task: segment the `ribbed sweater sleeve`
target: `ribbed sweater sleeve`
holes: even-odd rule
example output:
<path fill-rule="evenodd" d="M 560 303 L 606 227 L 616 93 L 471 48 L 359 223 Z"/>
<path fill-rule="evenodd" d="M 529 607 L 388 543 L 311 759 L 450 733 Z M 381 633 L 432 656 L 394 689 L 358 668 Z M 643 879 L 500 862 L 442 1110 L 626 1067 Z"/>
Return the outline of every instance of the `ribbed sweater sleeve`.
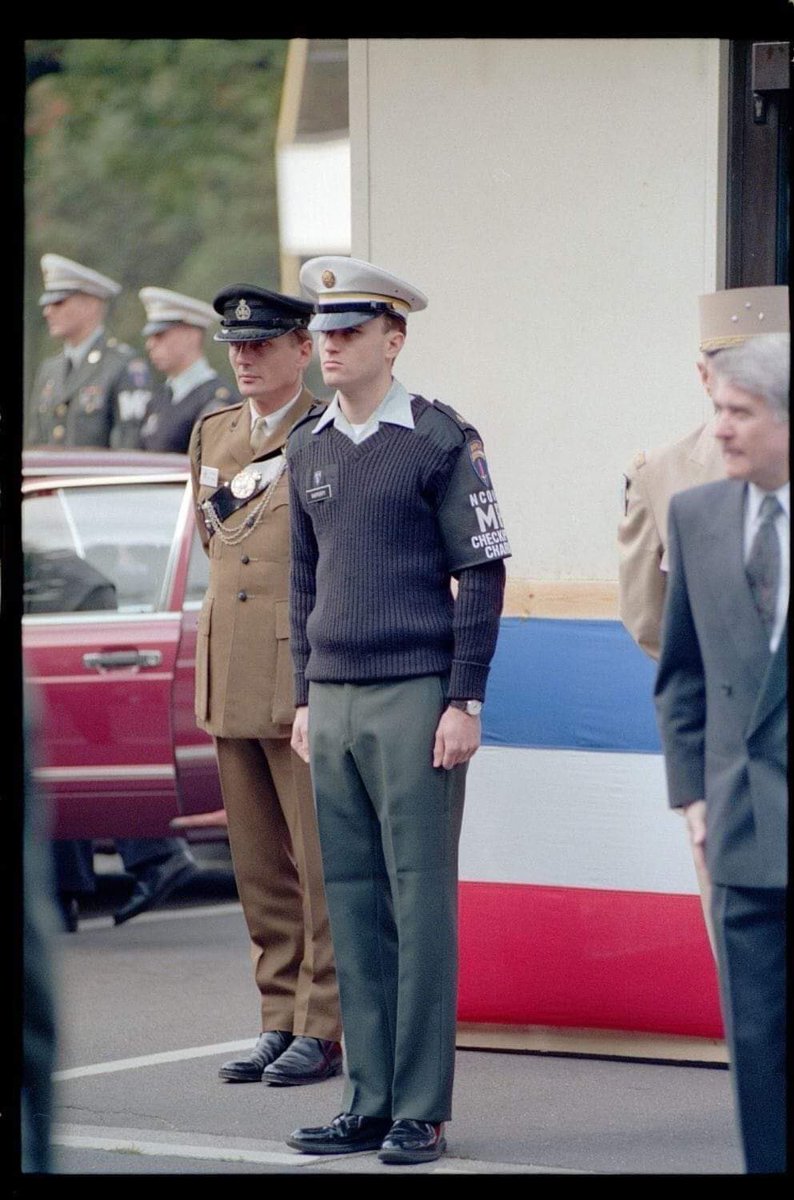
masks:
<path fill-rule="evenodd" d="M 290 599 L 290 643 L 294 666 L 295 705 L 299 707 L 308 703 L 308 685 L 305 675 L 310 650 L 307 632 L 307 620 L 314 607 L 316 595 L 316 567 L 318 556 L 318 549 L 311 522 L 300 502 L 298 489 L 294 476 L 290 473 L 289 485 L 290 503 L 291 538 Z"/>
<path fill-rule="evenodd" d="M 496 645 L 503 602 L 506 573 L 504 563 L 501 559 L 461 570 L 458 579 L 458 588 L 453 617 L 454 646 L 448 695 L 453 699 L 484 699 L 489 667 Z"/>

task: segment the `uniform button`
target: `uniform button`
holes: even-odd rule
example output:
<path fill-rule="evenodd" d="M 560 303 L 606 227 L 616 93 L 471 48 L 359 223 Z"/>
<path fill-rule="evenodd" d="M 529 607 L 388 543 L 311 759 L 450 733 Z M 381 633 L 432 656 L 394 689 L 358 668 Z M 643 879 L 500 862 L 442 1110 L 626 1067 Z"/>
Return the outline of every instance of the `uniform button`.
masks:
<path fill-rule="evenodd" d="M 57 440 L 62 440 L 65 435 L 65 427 L 62 425 L 58 425 L 53 428 L 52 433 L 53 438 Z"/>
<path fill-rule="evenodd" d="M 249 556 L 245 553 L 241 558 L 241 563 L 245 565 L 249 564 L 250 560 Z"/>
<path fill-rule="evenodd" d="M 247 600 L 247 593 L 243 590 L 238 593 L 238 600 L 243 601 Z"/>
<path fill-rule="evenodd" d="M 66 415 L 67 411 L 67 406 L 62 403 L 57 405 L 55 409 L 55 414 L 60 417 Z"/>

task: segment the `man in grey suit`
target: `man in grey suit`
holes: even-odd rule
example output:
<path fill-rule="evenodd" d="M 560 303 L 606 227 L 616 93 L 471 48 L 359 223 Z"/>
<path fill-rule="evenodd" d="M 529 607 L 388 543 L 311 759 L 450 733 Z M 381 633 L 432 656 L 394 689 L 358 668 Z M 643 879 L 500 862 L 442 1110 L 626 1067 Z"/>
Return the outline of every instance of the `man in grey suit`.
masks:
<path fill-rule="evenodd" d="M 787 820 L 787 618 L 789 583 L 789 334 L 767 334 L 719 351 L 713 360 L 716 382 L 712 393 L 717 419 L 715 435 L 721 443 L 728 478 L 680 493 L 671 500 L 668 523 L 670 568 L 655 696 L 666 762 L 670 806 L 684 809 L 693 849 L 706 862 L 713 884 L 712 904 L 724 1020 L 730 1054 L 738 1122 L 748 1173 L 783 1173 L 786 1165 L 786 954 Z"/>

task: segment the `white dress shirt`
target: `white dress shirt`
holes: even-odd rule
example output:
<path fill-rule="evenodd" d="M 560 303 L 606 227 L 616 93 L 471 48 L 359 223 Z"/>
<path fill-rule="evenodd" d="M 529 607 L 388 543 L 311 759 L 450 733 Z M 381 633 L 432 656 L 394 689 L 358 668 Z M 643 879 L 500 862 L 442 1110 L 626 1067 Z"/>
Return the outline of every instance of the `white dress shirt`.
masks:
<path fill-rule="evenodd" d="M 366 421 L 360 425 L 351 424 L 342 410 L 339 401 L 339 392 L 336 393 L 333 400 L 317 423 L 313 432 L 318 433 L 329 424 L 333 423 L 336 428 L 357 444 L 376 433 L 381 423 L 389 423 L 412 429 L 414 424 L 410 395 L 401 383 L 394 378 L 391 387 L 384 398 Z"/>
<path fill-rule="evenodd" d="M 254 406 L 253 400 L 249 399 L 249 408 L 252 432 L 256 422 L 261 421 L 269 433 L 273 431 L 289 410 L 297 401 L 300 396 L 303 389 L 302 383 L 294 397 L 283 406 L 274 412 L 266 415 L 258 413 Z"/>

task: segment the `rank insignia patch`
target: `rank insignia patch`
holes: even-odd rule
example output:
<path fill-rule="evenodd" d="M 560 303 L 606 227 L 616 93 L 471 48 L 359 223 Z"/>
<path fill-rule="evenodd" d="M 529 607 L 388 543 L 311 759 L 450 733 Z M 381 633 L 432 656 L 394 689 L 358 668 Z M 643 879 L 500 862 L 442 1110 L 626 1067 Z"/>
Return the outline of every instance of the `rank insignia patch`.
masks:
<path fill-rule="evenodd" d="M 481 481 L 486 487 L 490 487 L 490 479 L 483 444 L 481 441 L 476 439 L 468 442 L 468 450 L 471 463 L 476 474 Z"/>
<path fill-rule="evenodd" d="M 148 370 L 146 362 L 142 359 L 136 358 L 130 360 L 128 366 L 128 372 L 134 387 L 139 389 L 147 387 L 148 382 Z"/>

